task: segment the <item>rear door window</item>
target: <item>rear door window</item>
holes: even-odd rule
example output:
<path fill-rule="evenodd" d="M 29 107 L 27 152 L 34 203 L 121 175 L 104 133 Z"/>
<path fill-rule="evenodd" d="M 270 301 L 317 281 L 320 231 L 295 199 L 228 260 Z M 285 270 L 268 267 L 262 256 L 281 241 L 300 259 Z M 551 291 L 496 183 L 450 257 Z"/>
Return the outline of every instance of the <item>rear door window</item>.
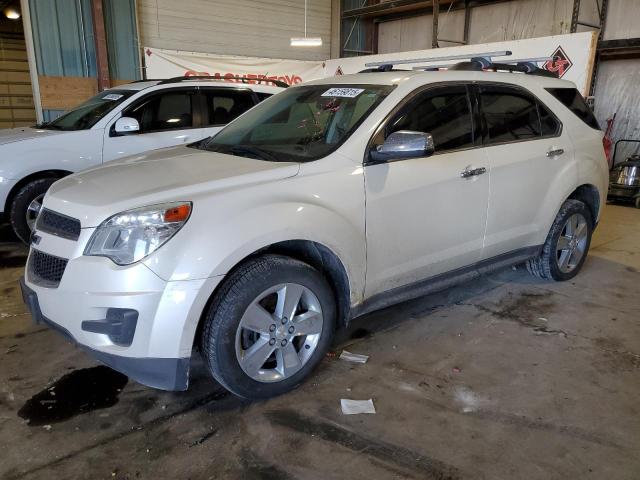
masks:
<path fill-rule="evenodd" d="M 592 128 L 600 130 L 600 127 L 593 113 L 580 93 L 576 88 L 547 88 L 546 90 L 570 110 L 585 123 Z"/>
<path fill-rule="evenodd" d="M 206 126 L 218 126 L 225 125 L 254 106 L 255 104 L 252 92 L 248 90 L 238 90 L 229 88 L 223 89 L 216 89 L 202 88 L 201 90 L 204 95 L 208 121 L 206 121 Z"/>
<path fill-rule="evenodd" d="M 480 103 L 485 126 L 485 144 L 495 144 L 534 139 L 551 136 L 555 136 L 560 133 L 561 125 L 559 121 L 546 106 L 542 104 L 532 95 L 520 89 L 507 86 L 480 86 Z"/>

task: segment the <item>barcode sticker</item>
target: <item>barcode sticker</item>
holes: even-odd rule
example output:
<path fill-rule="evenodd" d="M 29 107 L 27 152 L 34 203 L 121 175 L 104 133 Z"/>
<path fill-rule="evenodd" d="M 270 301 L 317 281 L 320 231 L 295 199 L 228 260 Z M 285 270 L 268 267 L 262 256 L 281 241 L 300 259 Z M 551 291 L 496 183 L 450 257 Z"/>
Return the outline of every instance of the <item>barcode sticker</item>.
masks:
<path fill-rule="evenodd" d="M 120 99 L 124 96 L 120 94 L 108 94 L 102 97 L 103 100 L 108 100 L 115 101 Z"/>
<path fill-rule="evenodd" d="M 325 97 L 337 97 L 350 98 L 354 98 L 361 94 L 365 89 L 353 88 L 331 88 L 325 92 L 320 96 Z"/>

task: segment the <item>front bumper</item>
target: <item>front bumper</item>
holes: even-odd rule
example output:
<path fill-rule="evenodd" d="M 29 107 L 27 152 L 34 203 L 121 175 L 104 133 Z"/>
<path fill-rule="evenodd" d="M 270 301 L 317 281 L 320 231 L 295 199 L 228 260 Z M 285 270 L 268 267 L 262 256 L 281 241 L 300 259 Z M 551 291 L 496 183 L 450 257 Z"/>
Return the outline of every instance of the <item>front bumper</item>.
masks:
<path fill-rule="evenodd" d="M 89 353 L 96 359 L 106 365 L 124 374 L 142 384 L 164 390 L 187 390 L 188 384 L 190 358 L 133 358 L 116 355 L 93 349 L 78 342 L 72 334 L 67 329 L 51 320 L 42 314 L 39 303 L 37 294 L 27 286 L 23 277 L 20 281 L 23 300 L 30 311 L 34 322 L 38 324 L 44 324 L 61 334 L 70 341 Z"/>
<path fill-rule="evenodd" d="M 80 256 L 69 260 L 59 285 L 55 289 L 38 283 L 27 268 L 26 276 L 21 282 L 23 297 L 35 321 L 47 325 L 84 349 L 99 361 L 145 385 L 164 390 L 184 390 L 188 388 L 189 367 L 194 338 L 201 314 L 211 293 L 219 281 L 219 277 L 197 280 L 165 282 L 142 263 L 120 268 L 106 258 Z"/>

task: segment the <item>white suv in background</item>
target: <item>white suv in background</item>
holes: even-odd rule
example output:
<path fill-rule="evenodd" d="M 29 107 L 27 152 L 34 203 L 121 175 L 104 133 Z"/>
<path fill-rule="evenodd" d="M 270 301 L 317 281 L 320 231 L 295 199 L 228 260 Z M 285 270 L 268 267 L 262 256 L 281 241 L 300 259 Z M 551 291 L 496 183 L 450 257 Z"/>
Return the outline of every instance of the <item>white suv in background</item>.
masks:
<path fill-rule="evenodd" d="M 526 262 L 532 273 L 548 280 L 570 280 L 583 266 L 607 191 L 608 174 L 600 130 L 573 83 L 538 75 L 450 70 L 446 72 L 393 71 L 340 76 L 291 87 L 255 107 L 209 140 L 126 159 L 64 178 L 50 187 L 35 229 L 22 292 L 35 320 L 56 328 L 102 362 L 144 384 L 163 389 L 187 389 L 192 349 L 199 349 L 214 378 L 234 393 L 245 398 L 264 398 L 291 390 L 310 374 L 330 346 L 335 329 L 359 315 L 437 290 L 506 265 Z"/>
<path fill-rule="evenodd" d="M 139 81 L 104 91 L 53 121 L 35 127 L 0 130 L 0 209 L 20 239 L 27 243 L 45 192 L 53 182 L 69 174 L 113 160 L 155 149 L 197 141 L 214 134 L 226 124 L 267 97 L 282 90 L 285 85 L 271 86 L 252 83 L 234 83 L 210 80 L 205 77 L 179 77 L 166 80 Z"/>

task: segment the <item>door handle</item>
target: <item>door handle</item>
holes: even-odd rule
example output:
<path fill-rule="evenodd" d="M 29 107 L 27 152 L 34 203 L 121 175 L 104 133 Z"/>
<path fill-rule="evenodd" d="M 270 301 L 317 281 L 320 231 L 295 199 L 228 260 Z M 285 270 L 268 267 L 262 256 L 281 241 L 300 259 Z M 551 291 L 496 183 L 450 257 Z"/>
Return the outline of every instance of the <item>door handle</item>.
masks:
<path fill-rule="evenodd" d="M 479 168 L 473 169 L 467 168 L 460 173 L 461 178 L 468 178 L 484 174 L 487 171 L 485 167 L 481 167 Z"/>
<path fill-rule="evenodd" d="M 562 155 L 564 153 L 564 149 L 560 148 L 556 148 L 558 149 L 552 149 L 548 151 L 546 155 L 550 158 Z"/>

